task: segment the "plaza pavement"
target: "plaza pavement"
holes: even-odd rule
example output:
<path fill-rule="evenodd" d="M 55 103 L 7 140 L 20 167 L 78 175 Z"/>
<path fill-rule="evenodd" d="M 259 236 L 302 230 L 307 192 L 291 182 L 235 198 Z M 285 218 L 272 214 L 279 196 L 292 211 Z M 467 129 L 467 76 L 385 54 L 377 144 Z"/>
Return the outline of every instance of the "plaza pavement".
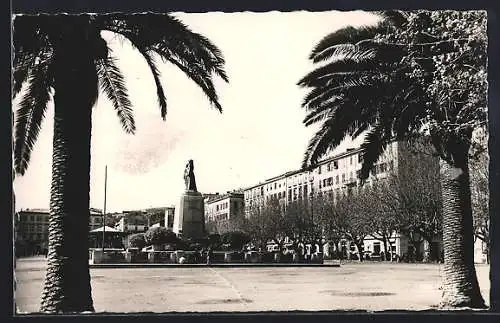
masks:
<path fill-rule="evenodd" d="M 244 312 L 248 311 L 335 310 L 363 310 L 376 311 L 389 309 L 402 310 L 423 310 L 435 308 L 440 299 L 441 265 L 433 264 L 414 264 L 368 262 L 343 264 L 339 267 L 247 267 L 147 268 L 91 268 L 93 298 L 96 312 L 212 312 L 217 311 Z M 45 258 L 34 258 L 17 259 L 16 275 L 17 279 L 16 303 L 20 313 L 30 313 L 38 310 L 45 268 Z M 489 265 L 476 265 L 477 273 L 483 296 L 488 303 L 489 295 Z"/>

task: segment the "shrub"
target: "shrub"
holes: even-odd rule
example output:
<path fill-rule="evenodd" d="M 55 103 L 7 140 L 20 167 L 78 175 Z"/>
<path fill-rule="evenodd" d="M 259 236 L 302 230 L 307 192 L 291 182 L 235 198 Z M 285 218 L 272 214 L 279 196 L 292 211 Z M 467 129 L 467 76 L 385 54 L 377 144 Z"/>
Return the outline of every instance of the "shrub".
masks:
<path fill-rule="evenodd" d="M 163 227 L 157 227 L 153 228 L 150 228 L 145 234 L 145 238 L 147 245 L 155 245 L 167 243 L 174 243 L 178 242 L 179 239 L 177 238 L 176 234 L 169 230 Z"/>
<path fill-rule="evenodd" d="M 215 233 L 216 234 L 210 234 L 208 237 L 208 246 L 212 248 L 213 249 L 219 249 L 221 244 L 221 237 L 219 234 Z"/>
<path fill-rule="evenodd" d="M 142 233 L 138 233 L 130 236 L 129 237 L 129 247 L 142 249 L 142 248 L 146 246 L 146 242 L 145 235 Z"/>
<path fill-rule="evenodd" d="M 224 244 L 229 245 L 230 249 L 240 250 L 242 249 L 244 245 L 248 243 L 251 239 L 249 235 L 243 232 L 239 231 L 230 231 L 232 232 L 227 232 L 222 235 L 221 238 L 221 242 Z"/>

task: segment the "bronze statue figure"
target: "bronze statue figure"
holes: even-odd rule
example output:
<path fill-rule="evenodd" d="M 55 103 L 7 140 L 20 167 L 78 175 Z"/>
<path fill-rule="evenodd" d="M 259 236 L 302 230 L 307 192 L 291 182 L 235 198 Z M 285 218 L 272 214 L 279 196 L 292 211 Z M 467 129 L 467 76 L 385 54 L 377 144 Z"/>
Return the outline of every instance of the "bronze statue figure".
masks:
<path fill-rule="evenodd" d="M 194 191 L 197 192 L 197 190 L 194 172 L 194 165 L 193 160 L 189 160 L 186 166 L 184 174 L 184 179 L 186 187 L 186 190 L 190 191 Z"/>

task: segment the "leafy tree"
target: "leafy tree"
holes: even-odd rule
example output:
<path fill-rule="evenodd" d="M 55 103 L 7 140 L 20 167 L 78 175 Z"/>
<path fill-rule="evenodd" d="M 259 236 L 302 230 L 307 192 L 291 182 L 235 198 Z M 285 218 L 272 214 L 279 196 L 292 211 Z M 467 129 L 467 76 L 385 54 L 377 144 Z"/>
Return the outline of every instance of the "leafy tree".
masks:
<path fill-rule="evenodd" d="M 360 190 L 354 194 L 343 193 L 336 197 L 335 203 L 332 209 L 333 213 L 331 226 L 328 227 L 332 230 L 353 243 L 356 247 L 358 254 L 358 258 L 361 262 L 363 259 L 364 239 L 373 232 L 373 219 L 374 217 L 370 203 L 370 195 L 364 190 Z"/>
<path fill-rule="evenodd" d="M 244 231 L 247 226 L 247 220 L 244 216 L 242 209 L 241 211 L 237 213 L 230 216 L 229 219 L 211 220 L 207 221 L 206 228 L 207 232 L 223 234 L 223 233 L 233 231 Z"/>
<path fill-rule="evenodd" d="M 411 243 L 417 251 L 424 240 L 428 243 L 429 249 L 425 251 L 423 259 L 427 261 L 432 254 L 433 240 L 442 235 L 442 201 L 439 177 L 439 164 L 432 147 L 422 143 L 411 145 L 403 143 L 399 143 L 397 166 L 390 171 L 388 178 L 377 184 L 378 200 L 383 203 L 384 212 L 386 215 L 382 221 L 389 224 L 389 228 L 402 233 L 410 239 Z"/>
<path fill-rule="evenodd" d="M 399 204 L 392 200 L 386 200 L 389 198 L 387 192 L 393 192 L 389 189 L 387 181 L 374 179 L 371 185 L 364 186 L 362 187 L 364 198 L 362 201 L 364 203 L 362 208 L 369 210 L 370 219 L 369 218 L 372 229 L 370 236 L 382 242 L 383 246 L 384 255 L 392 255 L 392 245 L 391 238 L 393 238 L 399 227 L 400 222 L 399 211 Z M 390 258 L 392 261 L 392 256 Z"/>
<path fill-rule="evenodd" d="M 149 245 L 158 245 L 166 243 L 175 243 L 179 241 L 177 235 L 173 232 L 169 230 L 164 227 L 156 227 L 148 229 L 144 235 L 146 244 Z"/>
<path fill-rule="evenodd" d="M 221 236 L 217 233 L 213 234 L 210 234 L 208 237 L 208 246 L 212 248 L 213 249 L 219 249 L 221 245 Z"/>
<path fill-rule="evenodd" d="M 141 249 L 146 246 L 146 239 L 144 234 L 142 233 L 139 233 L 129 236 L 129 246 L 133 248 L 137 248 Z"/>
<path fill-rule="evenodd" d="M 473 260 L 473 232 L 469 178 L 469 153 L 473 131 L 486 124 L 487 99 L 486 58 L 486 13 L 481 11 L 429 11 L 407 12 L 388 11 L 377 14 L 381 17 L 378 25 L 356 29 L 349 27 L 337 31 L 327 36 L 316 45 L 309 57 L 315 62 L 329 61 L 301 79 L 298 85 L 313 88 L 304 99 L 303 106 L 309 113 L 303 122 L 308 125 L 323 121 L 322 125 L 310 141 L 304 160 L 304 167 L 316 163 L 328 150 L 337 146 L 347 136 L 357 137 L 366 132 L 363 148 L 363 164 L 360 175 L 362 179 L 367 178 L 374 164 L 392 140 L 411 140 L 424 136 L 429 138 L 440 157 L 440 175 L 443 205 L 444 276 L 441 306 L 483 308 L 485 304 L 480 292 Z"/>
<path fill-rule="evenodd" d="M 23 175 L 27 168 L 49 101 L 54 100 L 54 129 L 48 263 L 40 308 L 42 312 L 71 312 L 94 311 L 88 265 L 88 242 L 91 116 L 93 107 L 98 98 L 99 86 L 111 102 L 125 131 L 133 134 L 136 128 L 123 76 L 116 63 L 116 59 L 101 35 L 101 31 L 108 31 L 127 41 L 138 50 L 147 63 L 155 83 L 162 118 L 166 119 L 167 103 L 155 59 L 159 57 L 175 65 L 200 87 L 217 110 L 222 111 L 213 83 L 213 77 L 218 76 L 227 81 L 223 67 L 224 63 L 221 53 L 207 38 L 191 31 L 177 19 L 168 14 L 149 14 L 135 15 L 117 14 L 95 15 L 28 15 L 16 16 L 13 22 L 13 97 L 21 96 L 15 122 L 14 165 L 17 174 Z"/>
<path fill-rule="evenodd" d="M 254 243 L 264 249 L 268 243 L 272 240 L 282 248 L 287 233 L 286 226 L 286 221 L 282 207 L 278 200 L 274 198 L 270 198 L 261 205 L 255 205 L 249 209 L 249 214 L 245 231 L 251 236 Z"/>
<path fill-rule="evenodd" d="M 268 241 L 272 240 L 279 245 L 280 251 L 283 247 L 284 241 L 286 237 L 286 223 L 284 215 L 283 209 L 278 199 L 274 198 L 270 198 L 265 205 L 261 214 L 265 218 L 263 219 L 264 227 L 264 234 Z"/>
<path fill-rule="evenodd" d="M 310 208 L 306 200 L 302 200 L 291 201 L 287 206 L 284 215 L 284 219 L 286 235 L 293 239 L 295 244 L 307 242 L 308 233 L 310 230 L 311 223 L 308 215 L 310 212 Z"/>

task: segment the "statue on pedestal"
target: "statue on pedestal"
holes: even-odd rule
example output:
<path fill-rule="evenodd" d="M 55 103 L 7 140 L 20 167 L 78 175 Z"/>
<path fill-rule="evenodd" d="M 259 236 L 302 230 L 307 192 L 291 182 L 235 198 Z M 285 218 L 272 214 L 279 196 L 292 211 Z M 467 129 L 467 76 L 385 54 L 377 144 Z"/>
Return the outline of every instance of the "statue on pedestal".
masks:
<path fill-rule="evenodd" d="M 191 158 L 186 165 L 184 174 L 184 178 L 186 189 L 186 191 L 192 191 L 197 192 L 196 182 L 194 172 L 194 164 L 192 159 Z"/>
<path fill-rule="evenodd" d="M 185 191 L 181 196 L 179 207 L 179 210 L 175 212 L 173 227 L 173 232 L 185 238 L 189 238 L 196 239 L 205 237 L 204 199 L 202 194 L 197 191 L 196 182 L 194 172 L 194 165 L 193 160 L 189 160 L 186 165 L 184 173 Z"/>

